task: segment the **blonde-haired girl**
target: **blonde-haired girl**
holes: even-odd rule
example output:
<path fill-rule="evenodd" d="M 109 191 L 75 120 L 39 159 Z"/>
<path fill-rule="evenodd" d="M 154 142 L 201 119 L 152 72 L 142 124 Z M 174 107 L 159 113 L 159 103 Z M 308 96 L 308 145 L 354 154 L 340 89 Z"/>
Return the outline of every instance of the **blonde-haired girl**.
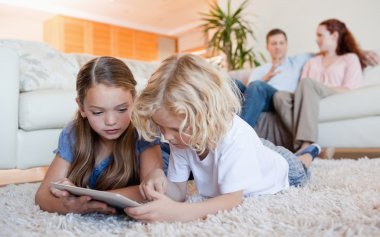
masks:
<path fill-rule="evenodd" d="M 76 86 L 77 92 L 77 103 L 79 108 L 75 120 L 62 130 L 55 158 L 50 166 L 46 176 L 36 194 L 36 203 L 44 210 L 51 212 L 66 213 L 70 212 L 81 213 L 94 212 L 115 213 L 115 209 L 101 202 L 92 200 L 87 196 L 77 197 L 71 196 L 68 192 L 50 188 L 50 182 L 66 183 L 82 187 L 88 187 L 101 190 L 111 190 L 137 200 L 143 201 L 138 184 L 153 170 L 162 168 L 162 160 L 159 139 L 152 142 L 139 140 L 136 130 L 130 121 L 129 111 L 133 104 L 136 93 L 136 82 L 130 70 L 121 60 L 110 57 L 98 57 L 85 64 L 78 73 Z"/>
<path fill-rule="evenodd" d="M 125 209 L 127 214 L 141 221 L 187 221 L 206 216 L 221 210 L 228 210 L 240 204 L 244 195 L 252 194 L 256 195 L 273 194 L 286 189 L 291 185 L 302 185 L 307 181 L 310 175 L 308 169 L 312 160 L 319 152 L 319 148 L 315 145 L 311 146 L 310 151 L 297 159 L 294 154 L 281 147 L 276 147 L 268 141 L 260 140 L 253 129 L 236 114 L 240 108 L 240 102 L 234 84 L 230 79 L 222 77 L 218 72 L 204 60 L 194 55 L 180 55 L 167 58 L 152 76 L 148 84 L 136 101 L 132 110 L 131 118 L 140 135 L 148 140 L 153 140 L 160 136 L 160 131 L 170 143 L 170 159 L 167 180 L 161 170 L 157 170 L 149 174 L 149 178 L 140 184 L 140 189 L 144 197 L 153 201 L 139 207 Z M 199 193 L 203 196 L 211 197 L 205 201 L 198 203 L 184 203 L 188 178 L 192 171 Z"/>

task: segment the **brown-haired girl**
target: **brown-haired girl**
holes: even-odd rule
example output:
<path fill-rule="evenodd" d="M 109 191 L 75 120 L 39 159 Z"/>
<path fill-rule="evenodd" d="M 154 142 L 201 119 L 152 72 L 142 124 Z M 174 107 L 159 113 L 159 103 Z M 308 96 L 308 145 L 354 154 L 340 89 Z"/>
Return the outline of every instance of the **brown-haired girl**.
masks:
<path fill-rule="evenodd" d="M 162 168 L 162 159 L 159 139 L 152 142 L 139 140 L 135 128 L 130 121 L 129 111 L 136 95 L 136 82 L 130 70 L 121 60 L 110 57 L 98 57 L 85 64 L 78 73 L 76 86 L 77 92 L 77 103 L 79 108 L 75 120 L 62 130 L 60 135 L 58 147 L 55 157 L 43 181 L 36 194 L 36 202 L 42 210 L 61 213 L 85 213 L 92 212 L 115 213 L 115 209 L 101 202 L 92 200 L 87 196 L 76 197 L 71 195 L 66 191 L 61 191 L 50 187 L 50 182 L 56 182 L 69 184 L 101 190 L 111 190 L 136 200 L 144 200 L 140 194 L 138 185 L 147 175 L 150 171 Z"/>

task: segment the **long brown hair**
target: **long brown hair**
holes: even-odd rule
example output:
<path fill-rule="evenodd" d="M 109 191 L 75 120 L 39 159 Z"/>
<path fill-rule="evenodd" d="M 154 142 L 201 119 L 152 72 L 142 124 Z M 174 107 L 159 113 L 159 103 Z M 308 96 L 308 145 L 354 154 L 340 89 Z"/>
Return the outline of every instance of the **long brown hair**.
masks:
<path fill-rule="evenodd" d="M 365 68 L 367 66 L 364 60 L 363 54 L 362 54 L 358 44 L 353 35 L 349 30 L 344 23 L 336 19 L 329 19 L 320 23 L 319 25 L 324 25 L 328 31 L 332 34 L 332 33 L 337 32 L 338 34 L 338 39 L 336 51 L 337 55 L 342 55 L 348 53 L 354 53 L 359 57 L 360 63 L 362 68 Z"/>
<path fill-rule="evenodd" d="M 76 84 L 77 98 L 80 104 L 83 104 L 84 99 L 89 89 L 96 84 L 101 84 L 112 87 L 119 87 L 124 88 L 129 91 L 134 99 L 136 92 L 135 88 L 136 82 L 129 68 L 121 60 L 110 57 L 100 57 L 92 60 L 85 64 L 79 71 Z M 128 185 L 135 184 L 138 179 L 138 171 L 136 163 L 136 152 L 135 148 L 136 144 L 137 133 L 131 122 L 126 130 L 115 142 L 112 153 L 113 158 L 107 167 L 97 179 L 96 189 L 104 190 L 124 187 Z M 94 168 L 99 136 L 91 127 L 87 119 L 82 117 L 78 110 L 71 132 L 75 132 L 76 138 L 74 153 L 74 158 L 68 172 L 68 177 L 76 186 L 86 187 L 92 172 Z"/>

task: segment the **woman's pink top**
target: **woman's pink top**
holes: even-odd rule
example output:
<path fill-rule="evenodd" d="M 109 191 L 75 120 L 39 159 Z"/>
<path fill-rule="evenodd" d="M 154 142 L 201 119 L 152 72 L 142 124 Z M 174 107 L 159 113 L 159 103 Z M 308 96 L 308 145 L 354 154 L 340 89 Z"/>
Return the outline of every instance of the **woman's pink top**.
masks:
<path fill-rule="evenodd" d="M 363 76 L 361 67 L 359 59 L 357 55 L 353 53 L 348 53 L 338 57 L 338 59 L 332 64 L 329 67 L 325 68 L 322 63 L 322 55 L 315 56 L 307 61 L 303 68 L 301 79 L 310 78 L 320 81 L 323 84 L 329 87 L 345 87 L 349 89 L 352 89 L 360 86 L 363 81 Z"/>

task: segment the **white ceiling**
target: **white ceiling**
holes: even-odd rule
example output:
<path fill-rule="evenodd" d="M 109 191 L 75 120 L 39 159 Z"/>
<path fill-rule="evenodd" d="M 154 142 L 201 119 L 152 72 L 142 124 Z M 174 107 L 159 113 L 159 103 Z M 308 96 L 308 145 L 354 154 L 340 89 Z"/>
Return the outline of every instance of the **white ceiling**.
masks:
<path fill-rule="evenodd" d="M 53 15 L 58 14 L 96 21 L 117 25 L 148 31 L 168 35 L 178 35 L 188 30 L 195 28 L 201 24 L 199 13 L 208 11 L 208 5 L 216 0 L 0 0 L 0 14 L 15 15 L 34 18 L 47 18 Z"/>

